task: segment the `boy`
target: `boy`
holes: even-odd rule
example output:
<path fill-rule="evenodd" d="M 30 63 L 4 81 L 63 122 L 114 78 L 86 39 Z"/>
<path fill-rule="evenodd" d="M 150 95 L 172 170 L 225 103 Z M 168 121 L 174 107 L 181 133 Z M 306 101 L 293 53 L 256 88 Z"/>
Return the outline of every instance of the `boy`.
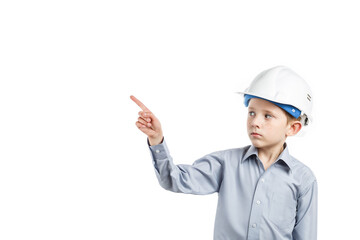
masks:
<path fill-rule="evenodd" d="M 312 102 L 310 89 L 303 79 L 287 67 L 279 66 L 262 72 L 255 78 L 245 92 L 241 92 L 244 96 L 245 105 L 248 109 L 247 131 L 252 145 L 241 148 L 232 149 L 211 153 L 195 161 L 192 165 L 174 165 L 162 133 L 160 122 L 149 109 L 132 95 L 131 99 L 141 108 L 136 126 L 147 135 L 149 147 L 152 155 L 156 174 L 161 186 L 170 191 L 195 194 L 207 194 L 218 192 L 218 203 L 215 222 L 214 239 L 219 240 L 271 240 L 276 239 L 313 240 L 317 239 L 317 182 L 315 176 L 309 168 L 290 155 L 288 147 L 285 141 L 287 137 L 296 135 L 302 127 L 308 125 L 311 119 Z"/>

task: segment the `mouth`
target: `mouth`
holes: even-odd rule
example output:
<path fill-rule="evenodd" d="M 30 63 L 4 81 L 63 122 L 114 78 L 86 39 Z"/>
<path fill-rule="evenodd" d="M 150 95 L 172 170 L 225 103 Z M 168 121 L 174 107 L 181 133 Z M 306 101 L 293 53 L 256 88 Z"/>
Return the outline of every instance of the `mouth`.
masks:
<path fill-rule="evenodd" d="M 251 136 L 258 137 L 263 136 L 255 132 L 253 132 L 252 131 Z"/>

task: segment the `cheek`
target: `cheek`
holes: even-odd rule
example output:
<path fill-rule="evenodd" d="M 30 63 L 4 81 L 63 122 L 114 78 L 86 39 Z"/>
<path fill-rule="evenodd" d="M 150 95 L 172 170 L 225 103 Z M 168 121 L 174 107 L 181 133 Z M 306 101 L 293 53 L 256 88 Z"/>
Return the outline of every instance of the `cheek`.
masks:
<path fill-rule="evenodd" d="M 273 134 L 277 134 L 278 137 L 286 137 L 287 133 L 287 128 L 284 126 L 279 126 L 277 129 L 276 133 Z"/>
<path fill-rule="evenodd" d="M 279 126 L 279 125 L 268 124 L 263 126 L 263 130 L 267 130 L 265 131 L 268 132 L 270 137 L 274 137 L 279 138 L 277 137 L 281 136 L 285 135 L 286 130 L 283 125 Z"/>
<path fill-rule="evenodd" d="M 247 126 L 251 126 L 251 119 L 249 118 L 247 118 Z"/>

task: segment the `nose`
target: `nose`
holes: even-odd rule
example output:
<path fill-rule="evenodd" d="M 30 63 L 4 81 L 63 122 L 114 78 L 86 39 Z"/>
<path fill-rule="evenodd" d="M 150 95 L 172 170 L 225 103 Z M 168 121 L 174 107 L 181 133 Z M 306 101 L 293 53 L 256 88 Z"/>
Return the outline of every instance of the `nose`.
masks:
<path fill-rule="evenodd" d="M 261 119 L 257 116 L 252 116 L 254 117 L 249 117 L 249 125 L 254 128 L 259 128 L 261 125 Z"/>

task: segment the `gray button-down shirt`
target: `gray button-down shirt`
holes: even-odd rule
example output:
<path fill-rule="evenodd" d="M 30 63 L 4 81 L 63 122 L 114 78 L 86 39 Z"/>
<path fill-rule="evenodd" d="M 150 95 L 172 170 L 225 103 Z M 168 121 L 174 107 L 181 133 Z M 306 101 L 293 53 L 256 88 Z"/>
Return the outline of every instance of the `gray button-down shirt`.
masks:
<path fill-rule="evenodd" d="M 201 195 L 218 192 L 218 204 L 215 222 L 214 235 L 214 240 L 291 240 L 317 240 L 317 182 L 315 176 L 309 168 L 289 154 L 288 148 L 285 143 L 285 148 L 276 161 L 266 171 L 258 157 L 257 149 L 253 146 L 220 151 L 209 154 L 197 160 L 191 165 L 180 164 L 174 165 L 165 141 L 163 143 L 150 147 L 156 174 L 159 182 L 162 187 L 170 191 Z"/>

